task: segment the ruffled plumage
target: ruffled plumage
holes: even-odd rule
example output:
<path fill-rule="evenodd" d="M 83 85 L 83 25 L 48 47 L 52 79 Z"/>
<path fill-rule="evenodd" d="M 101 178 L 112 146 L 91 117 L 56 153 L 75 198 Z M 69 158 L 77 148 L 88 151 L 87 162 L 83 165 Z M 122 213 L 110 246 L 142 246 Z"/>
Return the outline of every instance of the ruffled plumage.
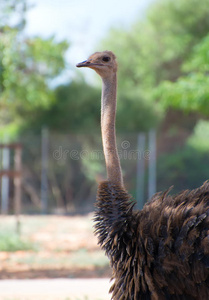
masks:
<path fill-rule="evenodd" d="M 98 188 L 95 219 L 95 232 L 98 237 L 99 243 L 109 257 L 113 272 L 113 284 L 110 291 L 113 299 L 122 300 L 157 299 L 198 299 L 205 300 L 209 299 L 209 183 L 206 182 L 198 189 L 190 191 L 185 191 L 175 196 L 170 196 L 168 192 L 155 194 L 150 202 L 145 205 L 142 211 L 137 211 L 133 210 L 134 203 L 127 192 L 120 186 L 107 181 L 100 184 Z"/>

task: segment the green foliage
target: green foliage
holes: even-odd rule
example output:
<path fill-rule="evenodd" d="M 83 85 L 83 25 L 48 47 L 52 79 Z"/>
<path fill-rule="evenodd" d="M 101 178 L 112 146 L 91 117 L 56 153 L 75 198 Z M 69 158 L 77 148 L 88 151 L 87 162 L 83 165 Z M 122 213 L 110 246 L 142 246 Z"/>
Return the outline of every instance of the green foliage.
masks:
<path fill-rule="evenodd" d="M 15 1 L 2 1 L 2 7 L 3 11 L 7 11 L 7 17 L 0 27 L 0 94 L 1 124 L 3 125 L 14 122 L 18 126 L 33 114 L 34 110 L 40 108 L 49 106 L 54 100 L 54 93 L 49 89 L 49 81 L 59 75 L 65 66 L 64 58 L 64 54 L 68 47 L 67 41 L 57 42 L 53 36 L 47 39 L 42 39 L 38 37 L 30 38 L 24 35 L 23 31 L 25 23 L 25 14 L 27 7 L 24 0 L 20 0 L 15 3 Z M 19 13 L 19 20 L 18 24 L 12 25 L 10 19 L 17 17 Z"/>
<path fill-rule="evenodd" d="M 208 35 L 209 27 L 209 9 L 208 2 L 204 0 L 200 2 L 197 0 L 178 0 L 174 1 L 168 0 L 158 0 L 148 8 L 146 17 L 142 20 L 136 21 L 130 29 L 126 30 L 120 28 L 111 30 L 108 36 L 102 43 L 103 47 L 113 50 L 117 55 L 120 66 L 119 79 L 122 84 L 120 90 L 120 94 L 129 91 L 138 98 L 138 90 L 141 89 L 140 96 L 140 106 L 144 103 L 151 103 L 150 110 L 156 110 L 162 114 L 164 110 L 170 106 L 188 111 L 199 111 L 209 114 L 208 97 L 208 78 L 207 74 L 209 66 L 208 62 L 209 58 L 208 50 L 209 44 L 209 39 Z M 148 116 L 147 120 L 154 120 Z M 186 76 L 180 77 L 186 72 Z"/>
<path fill-rule="evenodd" d="M 17 32 L 11 29 L 11 32 L 6 33 L 5 36 L 1 37 L 0 50 L 1 62 L 1 103 L 8 106 L 16 109 L 21 113 L 30 110 L 34 107 L 41 106 L 47 106 L 52 100 L 52 94 L 48 87 L 47 80 L 58 75 L 64 66 L 64 62 L 62 56 L 67 47 L 65 42 L 56 43 L 53 37 L 46 40 L 41 40 L 40 38 L 26 39 L 20 42 Z"/>
<path fill-rule="evenodd" d="M 11 231 L 5 230 L 0 232 L 0 251 L 6 251 L 10 252 L 22 250 L 34 250 L 36 249 L 35 245 L 28 240 L 23 239 L 16 233 Z"/>
<path fill-rule="evenodd" d="M 209 37 L 208 33 L 209 27 L 209 8 L 205 0 L 201 4 L 196 10 L 196 0 L 193 0 L 193 7 L 189 1 L 186 2 L 192 6 L 188 10 L 188 15 L 185 14 L 187 22 L 186 23 L 190 31 L 189 39 L 190 41 L 188 45 L 193 46 L 187 52 L 181 67 L 182 74 L 175 82 L 169 81 L 162 82 L 156 91 L 155 96 L 159 98 L 164 106 L 165 107 L 171 107 L 184 110 L 185 111 L 196 111 L 209 116 L 209 106 L 208 102 L 209 94 L 209 79 L 208 75 L 209 67 Z M 195 10 L 197 12 L 189 15 L 191 10 Z"/>
<path fill-rule="evenodd" d="M 206 153 L 208 153 L 209 149 L 209 123 L 208 121 L 200 120 L 197 124 L 194 129 L 194 133 L 190 136 L 187 142 L 188 145 L 197 150 Z"/>
<path fill-rule="evenodd" d="M 101 88 L 95 88 L 86 84 L 84 81 L 73 81 L 69 85 L 59 86 L 55 91 L 55 100 L 51 103 L 50 107 L 34 109 L 30 118 L 26 124 L 27 129 L 29 127 L 36 131 L 39 131 L 44 124 L 50 129 L 54 131 L 85 133 L 93 132 L 100 133 L 100 124 Z M 117 132 L 130 132 L 147 131 L 150 127 L 154 127 L 156 124 L 156 120 L 159 120 L 161 113 L 159 109 L 152 107 L 152 103 L 148 101 L 143 101 L 138 92 L 138 97 L 130 92 L 128 93 L 119 93 L 117 117 Z"/>
<path fill-rule="evenodd" d="M 209 156 L 208 152 L 209 148 L 209 122 L 201 120 L 197 124 L 192 135 L 188 139 L 186 144 L 183 148 L 178 150 L 174 153 L 161 155 L 158 160 L 158 188 L 161 190 L 165 190 L 170 186 L 174 185 L 173 193 L 179 192 L 185 188 L 192 189 L 196 187 L 201 186 L 204 181 L 208 179 L 209 171 L 208 173 Z"/>
<path fill-rule="evenodd" d="M 186 61 L 183 66 L 183 71 L 188 72 L 195 72 L 195 71 L 204 73 L 209 71 L 209 33 L 207 36 L 202 39 L 200 43 L 199 43 L 194 47 L 191 55 L 189 59 L 187 60 Z"/>
<path fill-rule="evenodd" d="M 170 186 L 174 186 L 172 192 L 175 193 L 179 192 L 185 189 L 192 189 L 201 186 L 204 181 L 208 179 L 208 171 L 209 157 L 208 153 L 200 151 L 188 146 L 172 154 L 165 154 L 161 156 L 158 160 L 158 175 L 157 184 L 159 190 L 167 190 Z"/>
<path fill-rule="evenodd" d="M 161 103 L 166 108 L 170 106 L 176 109 L 181 109 L 187 112 L 193 111 L 208 115 L 209 113 L 209 77 L 201 73 L 192 73 L 187 76 L 181 77 L 174 83 L 166 81 L 161 84 L 156 91 L 155 95 L 160 98 Z"/>
<path fill-rule="evenodd" d="M 201 42 L 194 47 L 190 57 L 185 62 L 182 67 L 182 70 L 188 74 L 182 76 L 174 83 L 167 81 L 162 83 L 158 88 L 156 92 L 156 96 L 160 98 L 164 106 L 167 107 L 171 106 L 175 108 L 184 110 L 185 111 L 197 111 L 205 115 L 209 115 L 209 79 L 208 75 L 209 67 L 209 35 L 207 35 Z"/>
<path fill-rule="evenodd" d="M 33 110 L 33 114 L 26 124 L 26 128 L 31 128 L 35 131 L 40 131 L 43 124 L 55 132 L 83 132 L 96 131 L 99 129 L 100 119 L 100 91 L 90 86 L 83 82 L 72 82 L 71 84 L 67 85 L 60 86 L 55 90 L 54 95 L 55 95 L 54 100 L 49 107 L 44 107 Z"/>
<path fill-rule="evenodd" d="M 145 101 L 138 92 L 138 96 L 131 93 L 131 92 L 125 93 L 119 93 L 118 109 L 117 114 L 117 125 L 118 131 L 125 133 L 135 133 L 141 131 L 147 131 L 151 128 L 154 128 L 161 118 L 161 114 L 162 112 L 159 106 L 153 106 L 150 101 Z"/>

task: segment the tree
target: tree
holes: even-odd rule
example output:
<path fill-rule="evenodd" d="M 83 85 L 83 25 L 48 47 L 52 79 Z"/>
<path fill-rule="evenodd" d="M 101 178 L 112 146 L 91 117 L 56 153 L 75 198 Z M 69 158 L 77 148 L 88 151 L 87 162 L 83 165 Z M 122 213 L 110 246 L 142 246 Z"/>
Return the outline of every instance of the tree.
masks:
<path fill-rule="evenodd" d="M 209 29 L 209 9 L 208 2 L 204 0 L 200 2 L 197 0 L 186 1 L 188 0 L 159 0 L 150 6 L 146 14 L 146 18 L 136 21 L 128 30 L 120 29 L 112 29 L 107 37 L 102 42 L 103 47 L 113 50 L 117 54 L 120 65 L 120 80 L 121 83 L 120 94 L 129 91 L 137 98 L 144 102 L 151 102 L 156 109 L 160 107 L 165 108 L 165 100 L 168 96 L 166 103 L 170 102 L 172 94 L 170 95 L 175 88 L 179 88 L 173 97 L 177 96 L 172 102 L 176 104 L 175 107 L 182 108 L 179 104 L 182 100 L 177 94 L 183 92 L 187 85 L 188 79 L 193 85 L 195 80 L 198 86 L 202 86 L 204 76 L 198 71 L 195 78 L 193 73 L 194 67 L 197 71 L 197 64 L 201 63 L 205 70 L 205 59 L 199 57 L 207 57 L 207 51 L 208 41 L 206 37 Z M 162 96 L 164 89 L 160 89 L 160 93 L 152 93 L 164 81 L 170 81 L 165 88 L 167 92 Z M 173 90 L 171 83 L 177 81 L 185 72 L 189 75 L 181 81 L 178 86 L 173 85 Z M 189 56 L 194 58 L 183 67 Z M 191 92 L 188 85 L 187 89 L 194 96 L 193 89 Z M 203 88 L 206 89 L 207 79 L 205 83 Z M 198 60 L 196 56 L 199 51 Z M 197 87 L 193 88 L 198 91 Z"/>
<path fill-rule="evenodd" d="M 32 115 L 35 108 L 48 107 L 54 100 L 54 93 L 49 87 L 49 81 L 59 75 L 65 66 L 64 54 L 68 47 L 67 41 L 57 42 L 54 36 L 44 40 L 39 37 L 30 38 L 24 35 L 25 15 L 28 9 L 25 0 L 14 1 L 10 0 L 1 2 L 2 12 L 6 13 L 4 18 L 1 18 L 0 29 L 0 91 L 1 125 L 4 125 L 4 132 L 6 124 L 12 124 L 19 125 Z M 13 25 L 15 17 L 18 21 Z"/>
<path fill-rule="evenodd" d="M 34 131 L 39 132 L 43 124 L 51 130 L 55 132 L 68 133 L 77 133 L 94 132 L 98 130 L 100 122 L 100 117 L 99 113 L 100 109 L 100 91 L 93 87 L 88 85 L 83 81 L 76 80 L 68 84 L 59 86 L 53 91 L 54 95 L 54 101 L 50 103 L 50 105 L 46 107 L 38 108 L 33 108 L 33 116 L 25 122 L 25 127 L 26 131 L 29 128 Z"/>
<path fill-rule="evenodd" d="M 188 112 L 193 111 L 197 111 L 204 115 L 209 115 L 209 78 L 208 74 L 209 70 L 209 35 L 207 35 L 194 47 L 192 52 L 190 56 L 183 65 L 182 68 L 184 75 L 179 77 L 176 82 L 165 81 L 161 83 L 156 92 L 156 96 L 158 96 L 165 107 L 171 107 L 184 110 Z"/>

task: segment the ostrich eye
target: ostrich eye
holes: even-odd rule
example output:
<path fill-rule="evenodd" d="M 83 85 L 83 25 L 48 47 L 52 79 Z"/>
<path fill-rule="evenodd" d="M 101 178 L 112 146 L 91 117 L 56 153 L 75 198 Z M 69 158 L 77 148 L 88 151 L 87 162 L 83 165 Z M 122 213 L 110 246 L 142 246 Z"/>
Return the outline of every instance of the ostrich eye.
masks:
<path fill-rule="evenodd" d="M 110 57 L 106 56 L 105 56 L 101 59 L 105 62 L 106 62 L 110 61 Z"/>

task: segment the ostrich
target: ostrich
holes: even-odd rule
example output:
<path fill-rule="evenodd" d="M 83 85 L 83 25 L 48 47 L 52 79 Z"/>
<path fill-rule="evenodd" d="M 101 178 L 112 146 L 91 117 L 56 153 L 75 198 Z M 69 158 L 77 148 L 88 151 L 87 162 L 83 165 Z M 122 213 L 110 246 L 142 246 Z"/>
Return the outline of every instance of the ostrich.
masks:
<path fill-rule="evenodd" d="M 77 67 L 87 67 L 96 71 L 102 79 L 101 128 L 103 145 L 107 174 L 107 180 L 99 184 L 97 196 L 95 220 L 95 230 L 100 245 L 105 251 L 111 263 L 113 283 L 110 291 L 113 300 L 135 300 L 144 299 L 148 300 L 185 299 L 191 300 L 198 299 L 209 300 L 209 183 L 205 182 L 200 188 L 190 191 L 186 190 L 175 196 L 171 196 L 166 192 L 155 194 L 141 211 L 133 210 L 134 204 L 124 187 L 121 167 L 116 145 L 115 126 L 117 79 L 117 64 L 115 55 L 111 51 L 95 52 L 87 60 L 77 64 Z"/>

